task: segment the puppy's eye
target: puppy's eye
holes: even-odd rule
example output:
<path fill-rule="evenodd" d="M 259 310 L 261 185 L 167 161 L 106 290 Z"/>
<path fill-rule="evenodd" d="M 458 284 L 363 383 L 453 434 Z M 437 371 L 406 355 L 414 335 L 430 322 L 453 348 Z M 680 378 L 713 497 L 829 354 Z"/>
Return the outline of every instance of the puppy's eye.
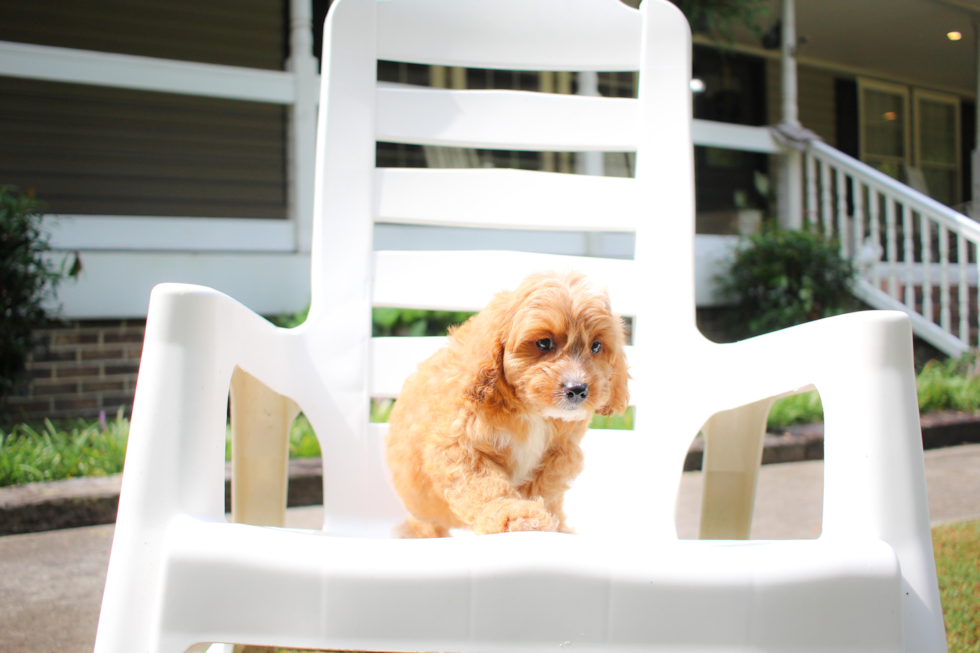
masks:
<path fill-rule="evenodd" d="M 602 345 L 600 341 L 597 340 L 592 343 L 591 348 L 592 354 L 596 354 L 600 352 L 602 348 Z"/>
<path fill-rule="evenodd" d="M 536 341 L 536 344 L 539 350 L 544 351 L 548 351 L 552 350 L 554 345 L 552 339 L 548 338 L 544 338 Z"/>

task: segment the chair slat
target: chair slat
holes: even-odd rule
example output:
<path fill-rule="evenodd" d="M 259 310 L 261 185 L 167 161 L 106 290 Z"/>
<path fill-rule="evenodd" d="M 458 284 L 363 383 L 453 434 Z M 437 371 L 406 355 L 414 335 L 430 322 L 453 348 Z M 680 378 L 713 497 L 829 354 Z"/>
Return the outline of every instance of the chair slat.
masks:
<path fill-rule="evenodd" d="M 371 395 L 380 398 L 394 398 L 398 396 L 406 378 L 416 371 L 418 364 L 425 360 L 446 344 L 447 338 L 443 337 L 391 337 L 373 338 L 371 342 Z"/>
<path fill-rule="evenodd" d="M 608 98 L 516 91 L 451 90 L 381 86 L 377 90 L 376 139 L 386 142 L 529 151 L 635 151 L 638 103 L 632 98 Z"/>
<path fill-rule="evenodd" d="M 407 377 L 416 371 L 418 365 L 432 355 L 447 343 L 446 337 L 385 337 L 372 339 L 371 396 L 381 398 L 397 398 Z M 633 347 L 627 347 L 627 360 L 630 356 Z"/>
<path fill-rule="evenodd" d="M 433 225 L 517 229 L 632 232 L 636 229 L 635 179 L 602 177 L 506 169 L 428 169 L 390 168 L 376 170 L 375 219 L 380 222 Z"/>
<path fill-rule="evenodd" d="M 621 315 L 635 315 L 638 301 L 635 286 L 635 266 L 633 260 L 622 260 L 502 251 L 379 251 L 374 253 L 375 261 L 373 306 L 382 306 L 436 310 L 478 311 L 484 307 L 495 293 L 517 287 L 527 274 L 537 271 L 559 270 L 579 270 L 599 286 L 608 288 L 613 310 Z"/>
<path fill-rule="evenodd" d="M 452 3 L 442 3 L 431 0 L 388 0 L 378 3 L 378 59 L 441 65 L 514 70 L 623 71 L 639 69 L 641 18 L 639 12 L 616 0 L 600 3 L 576 0 L 457 0 Z"/>

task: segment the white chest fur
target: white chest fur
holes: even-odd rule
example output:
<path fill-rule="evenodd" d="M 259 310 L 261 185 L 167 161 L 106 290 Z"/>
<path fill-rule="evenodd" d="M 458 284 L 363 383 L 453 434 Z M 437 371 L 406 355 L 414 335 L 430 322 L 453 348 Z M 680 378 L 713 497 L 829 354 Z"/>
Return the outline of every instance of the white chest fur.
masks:
<path fill-rule="evenodd" d="M 512 473 L 511 478 L 515 485 L 520 485 L 530 480 L 532 474 L 538 467 L 551 438 L 551 429 L 544 418 L 539 416 L 530 417 L 530 428 L 526 438 L 522 442 L 513 437 L 511 439 L 511 459 Z"/>

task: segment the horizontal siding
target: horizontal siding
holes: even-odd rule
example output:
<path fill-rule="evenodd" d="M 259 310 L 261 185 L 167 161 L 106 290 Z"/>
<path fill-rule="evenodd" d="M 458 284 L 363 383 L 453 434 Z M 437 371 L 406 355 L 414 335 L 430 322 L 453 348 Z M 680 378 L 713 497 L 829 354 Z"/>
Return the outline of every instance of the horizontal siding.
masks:
<path fill-rule="evenodd" d="M 836 146 L 836 135 L 834 95 L 834 74 L 829 71 L 802 66 L 798 66 L 797 73 L 799 119 L 802 125 L 816 133 L 830 145 Z M 771 124 L 777 124 L 782 121 L 781 66 L 778 60 L 769 59 L 767 63 L 767 89 L 769 105 L 769 115 Z"/>
<path fill-rule="evenodd" d="M 16 79 L 0 77 L 0 183 L 33 189 L 54 213 L 212 217 L 285 218 L 285 108 L 278 105 Z"/>
<path fill-rule="evenodd" d="M 5 0 L 0 21 L 0 40 L 199 62 L 277 70 L 282 70 L 286 54 L 286 0 Z"/>

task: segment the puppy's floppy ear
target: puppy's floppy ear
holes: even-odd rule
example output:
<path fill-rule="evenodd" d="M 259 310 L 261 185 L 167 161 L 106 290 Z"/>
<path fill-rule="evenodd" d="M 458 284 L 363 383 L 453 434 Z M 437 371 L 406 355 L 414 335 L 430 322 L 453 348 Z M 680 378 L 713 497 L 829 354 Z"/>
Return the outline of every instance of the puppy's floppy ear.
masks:
<path fill-rule="evenodd" d="M 621 320 L 617 318 L 618 326 L 618 332 L 612 358 L 612 372 L 610 378 L 610 393 L 608 402 L 595 411 L 600 415 L 609 416 L 615 413 L 624 413 L 628 407 L 630 398 L 628 386 L 629 375 L 627 362 L 624 349 L 625 339 Z"/>
<path fill-rule="evenodd" d="M 489 347 L 478 352 L 478 357 L 473 368 L 474 374 L 465 391 L 466 396 L 480 403 L 486 404 L 495 403 L 496 394 L 503 372 L 503 359 L 504 347 L 502 342 L 495 340 Z"/>
<path fill-rule="evenodd" d="M 450 335 L 458 346 L 462 364 L 468 376 L 464 381 L 464 396 L 482 404 L 495 404 L 504 400 L 501 393 L 504 389 L 503 368 L 504 348 L 510 316 L 511 293 L 499 293 L 486 308 Z"/>

